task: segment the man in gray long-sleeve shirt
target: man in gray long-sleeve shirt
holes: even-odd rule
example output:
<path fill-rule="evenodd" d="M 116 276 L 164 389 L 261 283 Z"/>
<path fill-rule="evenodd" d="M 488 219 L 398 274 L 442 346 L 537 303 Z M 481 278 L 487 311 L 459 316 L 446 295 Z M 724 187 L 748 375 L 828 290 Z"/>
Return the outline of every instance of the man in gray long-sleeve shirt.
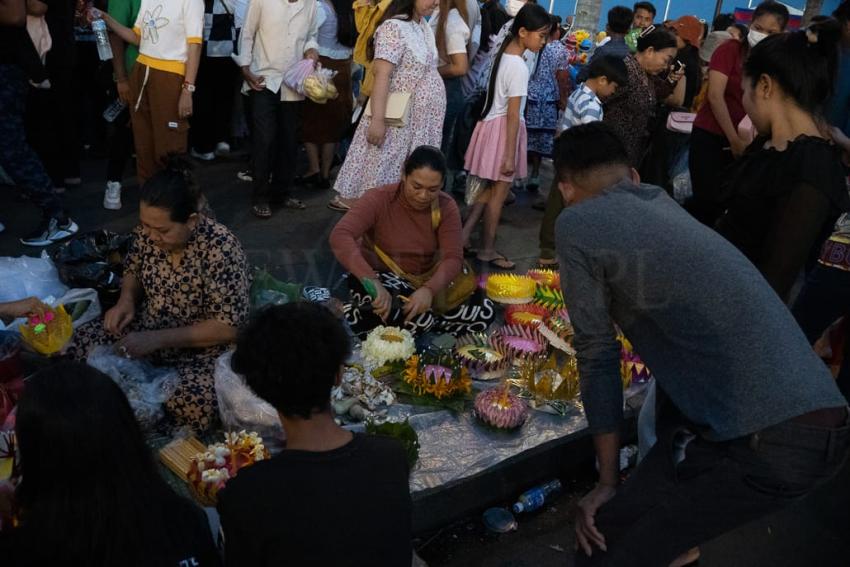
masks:
<path fill-rule="evenodd" d="M 556 163 L 559 185 L 567 206 L 557 222 L 556 237 L 566 304 L 574 327 L 584 406 L 600 464 L 600 483 L 580 503 L 576 531 L 581 546 L 576 565 L 666 566 L 683 552 L 736 526 L 770 512 L 803 495 L 836 472 L 850 446 L 850 428 L 844 398 L 783 303 L 750 262 L 722 237 L 692 219 L 660 188 L 639 184 L 638 174 L 630 167 L 625 147 L 608 125 L 596 123 L 570 129 L 559 138 Z M 656 377 L 658 389 L 669 402 L 669 419 L 659 419 L 658 442 L 625 485 L 618 487 L 618 435 L 623 405 L 614 323 L 620 327 Z M 681 463 L 673 459 L 673 446 L 689 440 Z"/>

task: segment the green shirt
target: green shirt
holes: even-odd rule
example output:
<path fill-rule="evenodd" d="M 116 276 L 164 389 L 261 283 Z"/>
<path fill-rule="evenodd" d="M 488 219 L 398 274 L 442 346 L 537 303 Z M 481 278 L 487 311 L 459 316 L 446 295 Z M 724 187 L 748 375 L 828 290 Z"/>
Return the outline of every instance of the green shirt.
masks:
<path fill-rule="evenodd" d="M 132 29 L 135 24 L 141 5 L 141 0 L 109 0 L 109 13 L 117 22 L 126 27 Z M 137 45 L 125 44 L 125 65 L 127 74 L 129 75 L 135 63 L 139 53 Z"/>

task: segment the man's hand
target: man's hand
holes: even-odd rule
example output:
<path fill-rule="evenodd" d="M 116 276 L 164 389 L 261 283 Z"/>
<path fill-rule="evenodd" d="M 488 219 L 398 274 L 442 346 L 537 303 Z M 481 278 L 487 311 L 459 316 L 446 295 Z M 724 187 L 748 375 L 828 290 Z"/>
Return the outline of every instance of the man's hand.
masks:
<path fill-rule="evenodd" d="M 419 315 L 426 312 L 431 308 L 433 299 L 433 294 L 429 288 L 423 286 L 411 295 L 408 300 L 403 309 L 405 316 L 405 323 L 409 322 Z"/>
<path fill-rule="evenodd" d="M 125 328 L 134 320 L 135 314 L 135 305 L 130 301 L 120 300 L 115 306 L 107 311 L 104 317 L 104 329 L 109 333 L 115 336 L 122 334 Z"/>
<path fill-rule="evenodd" d="M 5 317 L 15 319 L 32 315 L 37 315 L 41 316 L 49 307 L 43 303 L 36 297 L 29 297 L 21 300 L 0 304 L 0 317 Z"/>
<path fill-rule="evenodd" d="M 158 331 L 142 331 L 138 332 L 131 332 L 115 344 L 115 351 L 121 356 L 134 359 L 143 358 L 162 348 L 162 345 L 159 339 L 160 335 Z"/>
<path fill-rule="evenodd" d="M 616 488 L 607 485 L 599 484 L 579 501 L 575 528 L 576 532 L 577 544 L 588 556 L 592 556 L 594 545 L 603 551 L 607 551 L 604 535 L 595 527 L 595 516 L 600 508 L 614 497 L 616 493 Z"/>
<path fill-rule="evenodd" d="M 263 91 L 265 88 L 265 78 L 254 74 L 250 70 L 250 68 L 246 66 L 247 67 L 242 67 L 242 74 L 245 80 L 248 84 L 252 90 L 259 91 Z"/>
<path fill-rule="evenodd" d="M 129 106 L 132 98 L 131 91 L 128 80 L 125 78 L 116 80 L 116 87 L 118 98 L 120 101 Z"/>

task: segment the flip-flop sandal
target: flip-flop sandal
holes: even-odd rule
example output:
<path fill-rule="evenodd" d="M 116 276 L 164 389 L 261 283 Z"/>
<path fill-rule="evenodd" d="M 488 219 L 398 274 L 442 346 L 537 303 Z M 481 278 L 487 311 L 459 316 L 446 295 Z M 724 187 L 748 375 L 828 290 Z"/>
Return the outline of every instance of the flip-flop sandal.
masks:
<path fill-rule="evenodd" d="M 291 197 L 285 199 L 282 204 L 283 208 L 290 209 L 298 210 L 302 210 L 306 209 L 306 205 L 298 199 L 292 198 Z"/>
<path fill-rule="evenodd" d="M 254 205 L 250 211 L 257 217 L 261 219 L 268 219 L 272 216 L 272 212 L 269 205 Z"/>
<path fill-rule="evenodd" d="M 327 206 L 329 209 L 340 212 L 346 212 L 350 210 L 350 206 L 335 198 L 328 203 Z"/>
<path fill-rule="evenodd" d="M 516 264 L 507 259 L 503 254 L 494 258 L 488 260 L 484 260 L 477 257 L 478 261 L 492 268 L 499 270 L 511 271 L 516 268 Z"/>
<path fill-rule="evenodd" d="M 545 263 L 538 261 L 535 265 L 535 269 L 548 270 L 555 270 L 555 271 L 559 270 L 559 262 Z"/>

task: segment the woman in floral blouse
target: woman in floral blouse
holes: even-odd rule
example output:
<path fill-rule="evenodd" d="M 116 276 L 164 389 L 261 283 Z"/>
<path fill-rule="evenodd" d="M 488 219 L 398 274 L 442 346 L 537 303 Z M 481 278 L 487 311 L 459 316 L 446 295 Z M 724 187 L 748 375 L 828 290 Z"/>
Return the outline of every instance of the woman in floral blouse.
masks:
<path fill-rule="evenodd" d="M 139 225 L 126 259 L 121 295 L 116 306 L 106 312 L 103 321 L 94 321 L 78 329 L 70 352 L 75 358 L 85 359 L 93 346 L 113 343 L 117 354 L 130 358 L 145 358 L 158 365 L 175 367 L 180 377 L 179 385 L 165 406 L 177 425 L 188 425 L 198 432 L 206 431 L 214 422 L 217 414 L 217 403 L 212 372 L 216 359 L 235 339 L 238 327 L 246 321 L 249 311 L 249 278 L 246 259 L 238 239 L 225 227 L 199 212 L 200 195 L 188 172 L 172 164 L 169 168 L 156 174 L 142 187 Z"/>

